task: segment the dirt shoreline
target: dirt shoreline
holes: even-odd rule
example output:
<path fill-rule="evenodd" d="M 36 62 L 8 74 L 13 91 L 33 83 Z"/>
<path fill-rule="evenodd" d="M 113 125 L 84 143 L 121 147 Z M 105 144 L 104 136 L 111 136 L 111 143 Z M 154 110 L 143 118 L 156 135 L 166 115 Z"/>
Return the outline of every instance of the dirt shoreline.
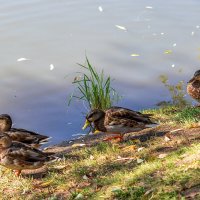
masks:
<path fill-rule="evenodd" d="M 164 125 L 159 125 L 159 126 L 152 128 L 145 129 L 141 131 L 137 132 L 128 133 L 124 135 L 124 142 L 126 142 L 130 140 L 139 140 L 140 142 L 144 142 L 151 139 L 155 137 L 163 137 L 167 136 L 168 137 L 181 136 L 185 137 L 186 141 L 194 140 L 195 139 L 199 140 L 200 138 L 200 127 L 192 128 L 189 129 L 176 126 Z M 55 145 L 45 148 L 45 152 L 50 152 L 54 153 L 58 156 L 61 156 L 66 153 L 70 152 L 74 149 L 85 147 L 89 147 L 94 146 L 100 142 L 102 142 L 104 138 L 108 136 L 107 134 L 103 133 L 100 133 L 91 135 L 82 136 L 76 139 L 71 140 L 67 140 Z"/>

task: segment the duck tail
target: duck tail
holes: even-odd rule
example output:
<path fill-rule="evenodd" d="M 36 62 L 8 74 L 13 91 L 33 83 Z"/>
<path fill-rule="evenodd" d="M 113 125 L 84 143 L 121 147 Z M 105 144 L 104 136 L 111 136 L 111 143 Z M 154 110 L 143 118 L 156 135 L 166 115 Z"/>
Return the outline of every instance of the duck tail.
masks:
<path fill-rule="evenodd" d="M 53 155 L 49 155 L 49 153 L 44 153 L 48 155 L 46 161 L 46 163 L 52 163 L 60 160 L 61 159 L 57 156 Z"/>
<path fill-rule="evenodd" d="M 39 142 L 41 145 L 48 143 L 49 141 L 52 137 L 46 137 L 48 138 L 41 139 Z"/>
<path fill-rule="evenodd" d="M 146 124 L 145 127 L 148 128 L 153 128 L 157 126 L 158 126 L 158 124 L 154 122 L 150 123 L 152 124 Z"/>

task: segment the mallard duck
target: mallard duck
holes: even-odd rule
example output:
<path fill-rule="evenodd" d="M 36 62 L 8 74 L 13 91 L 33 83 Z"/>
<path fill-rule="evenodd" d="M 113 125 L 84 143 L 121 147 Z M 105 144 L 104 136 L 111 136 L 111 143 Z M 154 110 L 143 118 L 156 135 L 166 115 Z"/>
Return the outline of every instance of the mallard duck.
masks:
<path fill-rule="evenodd" d="M 85 124 L 82 129 L 88 128 L 87 127 L 92 124 L 94 126 L 95 130 L 107 133 L 113 134 L 117 134 L 117 136 L 105 139 L 105 140 L 109 140 L 115 138 L 120 138 L 120 140 L 123 140 L 123 135 L 126 133 L 139 131 L 146 128 L 150 125 L 155 125 L 155 123 L 151 121 L 150 116 L 152 115 L 148 114 L 145 114 L 125 108 L 119 107 L 112 107 L 104 111 L 99 109 L 97 109 L 91 110 L 87 115 Z"/>
<path fill-rule="evenodd" d="M 13 141 L 16 141 L 24 143 L 32 146 L 36 148 L 40 147 L 43 144 L 47 143 L 50 138 L 50 137 L 43 135 L 27 130 L 19 128 L 11 128 L 12 126 L 12 121 L 11 117 L 7 114 L 3 114 L 1 115 L 0 116 L 0 132 L 4 132 L 10 136 Z"/>
<path fill-rule="evenodd" d="M 0 164 L 10 169 L 14 170 L 16 175 L 19 176 L 22 170 L 25 169 L 36 169 L 41 167 L 47 162 L 56 158 L 53 158 L 55 157 L 49 156 L 43 152 L 37 149 L 20 142 L 18 142 L 12 141 L 11 137 L 5 133 L 0 133 Z"/>
<path fill-rule="evenodd" d="M 188 82 L 187 87 L 187 93 L 194 99 L 200 103 L 200 70 L 197 70 L 194 74 L 193 78 Z"/>

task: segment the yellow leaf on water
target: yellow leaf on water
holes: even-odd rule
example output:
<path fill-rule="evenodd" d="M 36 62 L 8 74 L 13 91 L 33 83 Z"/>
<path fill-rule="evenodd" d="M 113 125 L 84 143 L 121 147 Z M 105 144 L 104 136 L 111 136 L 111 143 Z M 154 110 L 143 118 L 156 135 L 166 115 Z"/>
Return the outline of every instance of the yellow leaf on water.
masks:
<path fill-rule="evenodd" d="M 172 50 L 166 50 L 165 49 L 164 54 L 171 54 L 172 52 Z"/>
<path fill-rule="evenodd" d="M 131 54 L 132 57 L 137 57 L 141 55 L 138 54 Z"/>

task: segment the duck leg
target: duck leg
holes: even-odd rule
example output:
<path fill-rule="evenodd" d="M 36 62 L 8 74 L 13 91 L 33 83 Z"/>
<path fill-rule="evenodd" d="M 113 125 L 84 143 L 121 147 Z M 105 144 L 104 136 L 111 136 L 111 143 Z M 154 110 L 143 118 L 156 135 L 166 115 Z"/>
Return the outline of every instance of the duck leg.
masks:
<path fill-rule="evenodd" d="M 18 178 L 21 173 L 21 170 L 14 170 L 15 175 L 16 175 Z"/>
<path fill-rule="evenodd" d="M 119 133 L 110 133 L 113 134 L 117 134 L 117 135 L 105 138 L 105 139 L 102 140 L 104 141 L 109 141 L 113 139 L 119 139 L 120 142 L 123 141 L 123 134 Z"/>

